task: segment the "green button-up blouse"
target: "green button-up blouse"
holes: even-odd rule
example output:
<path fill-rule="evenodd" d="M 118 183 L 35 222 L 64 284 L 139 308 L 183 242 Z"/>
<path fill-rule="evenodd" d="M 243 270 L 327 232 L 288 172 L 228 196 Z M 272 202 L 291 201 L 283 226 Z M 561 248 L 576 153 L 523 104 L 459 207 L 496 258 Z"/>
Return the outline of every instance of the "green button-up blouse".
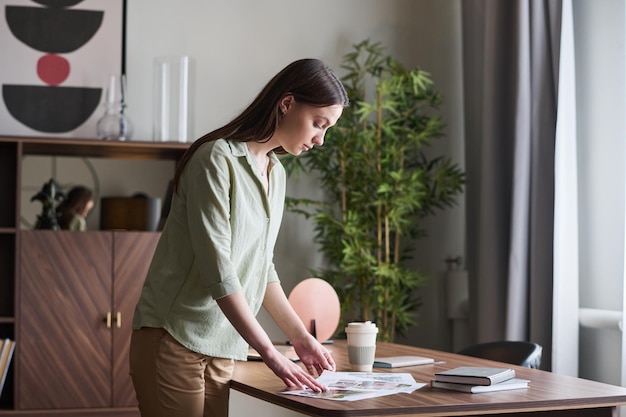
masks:
<path fill-rule="evenodd" d="M 264 191 L 256 164 L 245 143 L 219 140 L 201 145 L 187 164 L 172 199 L 172 204 L 135 311 L 133 328 L 150 327 L 164 328 L 180 343 L 192 351 L 211 356 L 244 360 L 247 354 L 247 344 L 222 313 L 215 300 L 241 290 L 254 313 L 259 312 L 268 282 L 279 281 L 273 262 L 273 252 L 283 214 L 286 182 L 286 173 L 276 155 L 271 154 L 272 169 L 269 174 L 269 195 Z"/>

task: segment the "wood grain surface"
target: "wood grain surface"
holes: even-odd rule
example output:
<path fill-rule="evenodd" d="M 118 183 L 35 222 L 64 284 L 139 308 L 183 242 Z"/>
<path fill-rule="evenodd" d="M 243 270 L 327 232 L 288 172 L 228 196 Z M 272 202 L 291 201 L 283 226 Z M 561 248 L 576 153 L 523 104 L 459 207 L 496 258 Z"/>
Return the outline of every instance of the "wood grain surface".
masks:
<path fill-rule="evenodd" d="M 314 399 L 278 394 L 286 387 L 263 363 L 237 362 L 231 388 L 268 402 L 312 416 L 438 416 L 507 415 L 523 412 L 525 416 L 560 416 L 564 417 L 603 416 L 615 416 L 615 406 L 626 404 L 626 388 L 491 361 L 427 349 L 379 342 L 377 346 L 377 356 L 389 356 L 412 355 L 434 357 L 436 364 L 390 369 L 375 369 L 374 372 L 411 373 L 418 383 L 429 383 L 436 372 L 460 366 L 514 367 L 518 378 L 530 379 L 530 389 L 474 394 L 439 390 L 426 386 L 409 394 L 397 394 L 371 399 L 349 402 Z M 338 371 L 349 371 L 345 341 L 338 340 L 329 346 L 338 365 Z"/>

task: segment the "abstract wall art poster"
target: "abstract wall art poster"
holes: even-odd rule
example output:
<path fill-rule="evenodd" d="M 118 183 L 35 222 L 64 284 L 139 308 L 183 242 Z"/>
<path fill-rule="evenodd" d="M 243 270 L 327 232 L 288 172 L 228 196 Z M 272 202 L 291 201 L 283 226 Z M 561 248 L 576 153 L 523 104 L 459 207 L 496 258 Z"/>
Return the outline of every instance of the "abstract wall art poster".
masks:
<path fill-rule="evenodd" d="M 0 135 L 13 136 L 96 138 L 96 122 L 104 114 L 103 103 L 108 81 L 112 75 L 120 75 L 122 71 L 124 15 L 124 0 L 0 0 L 0 86 L 1 90 L 0 111 Z"/>

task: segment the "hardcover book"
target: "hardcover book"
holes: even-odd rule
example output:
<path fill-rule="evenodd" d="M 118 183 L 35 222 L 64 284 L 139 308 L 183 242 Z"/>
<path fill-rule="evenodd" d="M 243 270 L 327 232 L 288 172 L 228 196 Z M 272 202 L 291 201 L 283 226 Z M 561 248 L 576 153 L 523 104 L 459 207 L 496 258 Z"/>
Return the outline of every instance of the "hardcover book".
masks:
<path fill-rule="evenodd" d="M 456 391 L 472 393 L 480 393 L 511 390 L 522 389 L 528 388 L 530 381 L 523 379 L 511 378 L 511 379 L 492 385 L 475 385 L 444 382 L 434 380 L 430 381 L 433 388 L 437 388 Z"/>
<path fill-rule="evenodd" d="M 484 386 L 497 384 L 515 377 L 515 371 L 510 368 L 494 368 L 480 367 L 462 366 L 456 368 L 436 373 L 435 376 L 435 380 L 441 382 L 448 382 L 475 385 L 482 385 Z"/>
<path fill-rule="evenodd" d="M 15 341 L 7 338 L 0 342 L 0 395 L 2 392 L 12 357 L 15 346 Z"/>

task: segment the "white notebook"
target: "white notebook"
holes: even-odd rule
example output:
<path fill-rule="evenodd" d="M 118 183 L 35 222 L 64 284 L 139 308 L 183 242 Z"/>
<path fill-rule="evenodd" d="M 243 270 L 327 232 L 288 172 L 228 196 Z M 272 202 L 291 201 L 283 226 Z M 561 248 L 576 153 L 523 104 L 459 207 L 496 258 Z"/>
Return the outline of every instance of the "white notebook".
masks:
<path fill-rule="evenodd" d="M 392 368 L 412 366 L 430 364 L 434 362 L 433 358 L 417 356 L 394 356 L 392 357 L 379 357 L 375 358 L 373 366 L 379 368 Z"/>

